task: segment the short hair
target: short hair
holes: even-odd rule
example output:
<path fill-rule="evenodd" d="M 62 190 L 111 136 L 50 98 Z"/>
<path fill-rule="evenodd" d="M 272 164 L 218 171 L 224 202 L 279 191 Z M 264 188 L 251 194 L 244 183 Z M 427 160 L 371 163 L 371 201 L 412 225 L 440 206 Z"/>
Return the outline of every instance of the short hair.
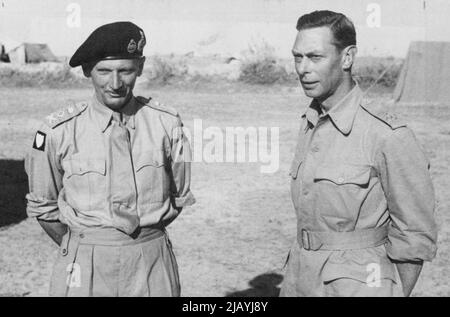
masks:
<path fill-rule="evenodd" d="M 331 30 L 334 37 L 334 44 L 340 52 L 347 47 L 352 45 L 356 45 L 356 31 L 353 22 L 348 18 L 344 14 L 326 10 L 319 11 L 315 11 L 302 16 L 298 19 L 296 27 L 298 31 L 320 27 L 329 27 Z"/>

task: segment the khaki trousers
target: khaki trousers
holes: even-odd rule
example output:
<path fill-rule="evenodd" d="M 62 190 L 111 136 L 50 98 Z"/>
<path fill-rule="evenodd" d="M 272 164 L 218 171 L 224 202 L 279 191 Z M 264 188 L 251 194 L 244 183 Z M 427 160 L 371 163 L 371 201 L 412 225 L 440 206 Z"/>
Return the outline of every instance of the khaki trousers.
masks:
<path fill-rule="evenodd" d="M 369 248 L 340 251 L 328 251 L 324 250 L 308 251 L 302 248 L 296 241 L 290 251 L 280 297 L 404 297 L 398 273 L 394 264 L 388 259 L 384 245 Z"/>
<path fill-rule="evenodd" d="M 83 297 L 91 296 L 108 297 L 118 296 L 129 297 L 175 297 L 180 296 L 180 287 L 177 264 L 169 238 L 164 230 L 152 228 L 143 228 L 133 237 L 115 229 L 106 228 L 92 228 L 84 230 L 71 230 L 64 236 L 54 268 L 50 286 L 50 296 Z"/>

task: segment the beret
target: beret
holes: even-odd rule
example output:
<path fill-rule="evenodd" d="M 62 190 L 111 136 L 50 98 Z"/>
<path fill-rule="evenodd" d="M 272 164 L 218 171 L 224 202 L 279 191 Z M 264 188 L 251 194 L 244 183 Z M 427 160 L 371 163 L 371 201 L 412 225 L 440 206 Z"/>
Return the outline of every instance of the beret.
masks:
<path fill-rule="evenodd" d="M 69 65 L 72 67 L 76 67 L 86 63 L 107 59 L 135 59 L 143 56 L 143 50 L 146 43 L 146 38 L 143 30 L 136 25 L 130 22 L 117 22 L 104 25 L 96 29 L 77 50 L 70 60 Z"/>

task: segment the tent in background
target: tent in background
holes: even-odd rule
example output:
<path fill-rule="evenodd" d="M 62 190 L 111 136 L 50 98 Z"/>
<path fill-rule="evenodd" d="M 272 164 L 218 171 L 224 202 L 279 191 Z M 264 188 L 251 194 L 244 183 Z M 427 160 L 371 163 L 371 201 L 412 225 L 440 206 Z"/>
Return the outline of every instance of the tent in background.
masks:
<path fill-rule="evenodd" d="M 3 62 L 9 62 L 9 58 L 7 53 L 12 49 L 19 46 L 21 42 L 16 41 L 1 33 L 0 34 L 0 61 Z"/>
<path fill-rule="evenodd" d="M 6 51 L 4 46 L 1 42 L 0 45 L 0 62 L 9 62 L 9 58 L 7 54 L 6 55 Z"/>
<path fill-rule="evenodd" d="M 24 43 L 19 46 L 9 51 L 8 53 L 11 63 L 18 64 L 36 63 L 45 62 L 58 62 L 57 58 L 50 49 L 47 44 L 38 44 Z"/>
<path fill-rule="evenodd" d="M 450 42 L 412 42 L 410 46 L 408 54 L 403 66 L 397 85 L 394 92 L 394 98 L 396 102 L 433 103 L 450 103 Z"/>

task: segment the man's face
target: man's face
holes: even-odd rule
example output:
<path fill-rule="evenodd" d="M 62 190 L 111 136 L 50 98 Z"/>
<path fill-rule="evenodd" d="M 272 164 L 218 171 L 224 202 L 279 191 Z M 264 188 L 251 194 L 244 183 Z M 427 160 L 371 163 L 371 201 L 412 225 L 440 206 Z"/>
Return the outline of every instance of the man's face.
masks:
<path fill-rule="evenodd" d="M 144 63 L 144 59 L 121 59 L 117 60 L 103 60 L 98 62 L 87 75 L 91 77 L 93 85 L 95 89 L 96 95 L 99 101 L 112 110 L 117 111 L 124 107 L 131 98 L 133 89 L 137 78 L 141 75 Z"/>
<path fill-rule="evenodd" d="M 295 67 L 301 84 L 306 95 L 311 98 L 315 98 L 321 101 L 325 100 L 333 94 L 343 81 L 343 60 L 342 55 L 334 44 L 334 40 L 332 32 L 329 27 L 317 27 L 319 28 L 306 29 L 298 32 L 293 49 L 293 53 L 295 61 Z"/>

